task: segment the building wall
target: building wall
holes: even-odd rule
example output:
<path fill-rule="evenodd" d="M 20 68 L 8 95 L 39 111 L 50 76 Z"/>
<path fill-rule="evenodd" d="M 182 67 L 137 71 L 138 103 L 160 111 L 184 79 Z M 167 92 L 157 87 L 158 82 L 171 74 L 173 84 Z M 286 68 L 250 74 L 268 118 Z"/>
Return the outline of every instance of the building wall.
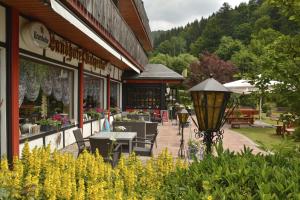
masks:
<path fill-rule="evenodd" d="M 0 5 L 0 101 L 3 100 L 3 104 L 0 110 L 0 156 L 4 155 L 5 154 L 7 150 L 6 129 L 6 50 L 4 46 L 6 41 L 6 16 L 5 7 L 4 7 Z"/>
<path fill-rule="evenodd" d="M 69 61 L 61 54 L 57 53 L 53 51 L 49 48 L 44 50 L 39 48 L 35 48 L 27 44 L 22 35 L 22 30 L 30 21 L 20 15 L 20 43 L 19 43 L 21 51 L 21 56 L 30 58 L 44 62 L 53 65 L 67 68 L 73 70 L 74 74 L 74 102 L 73 107 L 74 113 L 75 123 L 78 124 L 78 105 L 79 101 L 78 96 L 78 89 L 79 85 L 78 80 L 78 68 L 79 64 L 78 60 L 73 59 Z M 33 139 L 29 141 L 29 145 L 31 149 L 37 146 L 41 146 L 50 144 L 51 150 L 57 149 L 61 149 L 64 147 L 74 143 L 75 139 L 73 135 L 73 130 L 77 129 L 77 126 L 57 133 L 43 136 L 40 138 Z M 104 69 L 96 68 L 88 64 L 84 64 L 84 73 L 92 75 L 104 79 L 103 84 L 104 82 L 103 94 L 104 92 L 104 108 L 107 108 L 106 101 L 107 103 L 107 90 L 106 79 L 108 72 L 113 80 L 121 81 L 121 76 L 123 71 L 116 67 L 110 65 L 110 71 L 108 68 Z M 96 132 L 100 131 L 103 124 L 104 119 L 100 120 L 86 122 L 84 123 L 82 132 L 84 137 L 87 137 Z M 65 39 L 55 34 L 55 40 L 63 40 Z M 20 143 L 20 153 L 21 153 L 25 143 Z M 72 43 L 72 47 L 79 47 L 73 44 Z M 110 118 L 111 122 L 113 121 L 113 117 Z"/>

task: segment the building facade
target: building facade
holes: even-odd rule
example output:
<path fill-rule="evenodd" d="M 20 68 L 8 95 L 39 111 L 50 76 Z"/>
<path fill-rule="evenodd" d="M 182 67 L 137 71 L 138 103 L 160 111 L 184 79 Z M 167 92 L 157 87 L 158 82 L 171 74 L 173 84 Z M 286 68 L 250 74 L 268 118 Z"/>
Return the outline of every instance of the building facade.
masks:
<path fill-rule="evenodd" d="M 29 142 L 30 147 L 50 145 L 52 149 L 60 149 L 75 142 L 72 131 L 77 128 L 82 128 L 84 138 L 101 129 L 103 110 L 122 109 L 122 74 L 126 71 L 132 71 L 138 74 L 144 70 L 144 66 L 148 63 L 146 52 L 152 49 L 152 42 L 150 34 L 149 22 L 141 0 L 48 0 L 29 0 L 23 1 L 11 0 L 9 1 L 0 1 L 0 100 L 2 102 L 0 119 L 1 127 L 1 155 L 6 155 L 11 158 L 20 154 L 25 142 Z"/>

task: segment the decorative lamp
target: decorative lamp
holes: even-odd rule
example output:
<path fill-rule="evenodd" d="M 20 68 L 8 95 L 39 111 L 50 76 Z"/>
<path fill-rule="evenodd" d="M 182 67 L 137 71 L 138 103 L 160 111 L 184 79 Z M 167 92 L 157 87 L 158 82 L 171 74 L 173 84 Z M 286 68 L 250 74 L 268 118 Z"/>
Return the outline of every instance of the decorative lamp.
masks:
<path fill-rule="evenodd" d="M 179 123 L 179 131 L 180 129 L 180 125 L 181 127 L 181 133 L 180 148 L 178 152 L 178 156 L 182 158 L 186 157 L 185 156 L 184 145 L 184 127 L 187 122 L 189 115 L 189 114 L 186 109 L 182 109 L 176 114 L 178 115 Z"/>
<path fill-rule="evenodd" d="M 182 109 L 176 114 L 178 115 L 179 123 L 182 125 L 186 124 L 187 120 L 189 116 L 189 114 L 186 109 Z"/>
<path fill-rule="evenodd" d="M 211 147 L 214 142 L 223 138 L 223 132 L 219 130 L 223 126 L 224 120 L 224 115 L 226 107 L 230 98 L 231 91 L 225 87 L 220 83 L 214 79 L 211 74 L 211 77 L 191 88 L 189 91 L 191 95 L 194 106 L 194 108 L 198 123 L 196 124 L 198 129 L 197 135 L 204 138 L 203 142 L 206 144 L 206 149 L 207 153 L 211 153 Z M 217 139 L 214 141 L 215 137 Z"/>

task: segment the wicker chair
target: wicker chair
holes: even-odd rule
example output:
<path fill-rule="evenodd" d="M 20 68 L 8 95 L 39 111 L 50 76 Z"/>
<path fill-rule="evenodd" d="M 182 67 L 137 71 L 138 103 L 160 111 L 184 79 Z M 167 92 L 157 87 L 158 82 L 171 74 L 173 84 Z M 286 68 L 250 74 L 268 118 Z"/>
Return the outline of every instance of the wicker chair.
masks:
<path fill-rule="evenodd" d="M 81 132 L 81 129 L 77 129 L 73 131 L 74 137 L 75 137 L 78 148 L 78 156 L 85 150 L 90 151 L 90 145 L 88 145 L 85 143 L 90 141 L 89 140 L 88 138 L 83 138 L 83 136 Z"/>
<path fill-rule="evenodd" d="M 114 168 L 116 166 L 120 158 L 122 151 L 122 145 L 120 144 L 113 144 L 111 140 L 107 139 L 100 139 L 90 138 L 91 150 L 92 153 L 96 153 L 96 149 L 98 149 L 99 154 L 102 156 L 105 162 L 109 162 Z"/>
<path fill-rule="evenodd" d="M 133 143 L 134 145 L 135 143 L 135 147 L 133 149 L 136 155 L 143 156 L 152 156 L 153 154 L 152 149 L 153 151 L 153 147 L 156 142 L 156 137 L 157 139 L 158 132 L 156 131 L 154 135 L 154 136 L 149 139 L 145 138 L 141 138 L 137 137 L 135 142 L 134 140 Z M 144 146 L 145 147 L 140 147 L 141 145 L 142 143 Z"/>

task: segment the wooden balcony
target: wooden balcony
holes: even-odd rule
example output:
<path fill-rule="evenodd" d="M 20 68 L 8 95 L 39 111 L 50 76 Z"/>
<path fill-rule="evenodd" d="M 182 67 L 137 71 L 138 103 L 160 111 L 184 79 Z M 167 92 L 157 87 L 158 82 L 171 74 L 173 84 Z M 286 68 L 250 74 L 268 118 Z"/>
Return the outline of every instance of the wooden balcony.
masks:
<path fill-rule="evenodd" d="M 119 9 L 122 15 L 137 37 L 142 44 L 145 50 L 148 51 L 152 50 L 153 46 L 153 40 L 151 36 L 151 32 L 149 24 L 149 21 L 145 10 L 144 5 L 142 0 L 120 0 L 118 4 Z"/>
<path fill-rule="evenodd" d="M 129 53 L 131 57 L 135 59 L 141 66 L 145 66 L 148 62 L 148 59 L 143 47 L 141 45 L 139 41 L 131 29 L 127 24 L 121 15 L 118 9 L 112 0 L 88 0 L 65 0 L 64 3 L 69 7 L 76 10 L 78 15 L 84 15 L 82 16 L 85 20 L 88 14 L 89 19 L 86 21 L 92 21 L 93 23 L 101 26 L 100 28 L 105 30 L 105 34 L 108 35 L 111 40 L 115 40 L 110 44 L 114 45 L 116 42 L 121 45 L 121 47 Z M 84 10 L 84 13 L 81 11 Z"/>

